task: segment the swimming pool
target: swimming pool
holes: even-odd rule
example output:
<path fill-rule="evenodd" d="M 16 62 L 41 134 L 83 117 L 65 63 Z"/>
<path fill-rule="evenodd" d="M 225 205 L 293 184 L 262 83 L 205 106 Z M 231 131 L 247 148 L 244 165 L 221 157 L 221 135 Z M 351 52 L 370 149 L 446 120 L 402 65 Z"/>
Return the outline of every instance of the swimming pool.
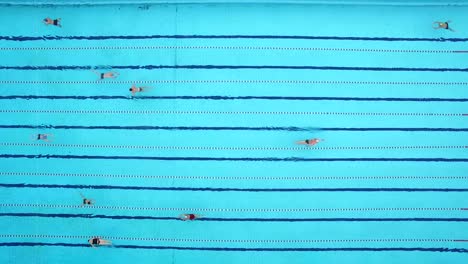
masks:
<path fill-rule="evenodd" d="M 466 263 L 468 168 L 467 139 L 467 35 L 466 30 L 468 5 L 384 5 L 377 1 L 368 5 L 247 3 L 98 5 L 3 5 L 0 9 L 1 24 L 0 49 L 1 120 L 0 197 L 0 263 L 11 263 L 236 263 Z M 96 235 L 113 241 L 114 247 L 93 249 L 86 241 Z M 432 22 L 449 20 L 456 32 L 432 29 Z M 117 78 L 100 80 L 92 69 L 100 73 L 114 71 L 120 74 Z M 202 218 L 188 222 L 177 219 L 181 213 L 201 214 Z M 325 139 L 314 146 L 296 145 L 296 141 L 315 138 Z M 132 97 L 129 89 L 132 85 L 153 87 Z M 45 18 L 61 18 L 61 28 L 41 22 Z M 95 206 L 81 206 L 82 196 L 94 199 Z M 35 140 L 36 134 L 50 134 L 51 142 Z"/>

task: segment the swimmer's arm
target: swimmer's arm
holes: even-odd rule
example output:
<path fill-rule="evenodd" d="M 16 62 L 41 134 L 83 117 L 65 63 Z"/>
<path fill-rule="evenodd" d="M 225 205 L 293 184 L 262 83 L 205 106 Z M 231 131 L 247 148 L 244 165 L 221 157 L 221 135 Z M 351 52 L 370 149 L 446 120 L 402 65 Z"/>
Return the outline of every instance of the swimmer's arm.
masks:
<path fill-rule="evenodd" d="M 91 243 L 93 242 L 88 241 L 90 245 L 94 248 L 97 248 Z"/>

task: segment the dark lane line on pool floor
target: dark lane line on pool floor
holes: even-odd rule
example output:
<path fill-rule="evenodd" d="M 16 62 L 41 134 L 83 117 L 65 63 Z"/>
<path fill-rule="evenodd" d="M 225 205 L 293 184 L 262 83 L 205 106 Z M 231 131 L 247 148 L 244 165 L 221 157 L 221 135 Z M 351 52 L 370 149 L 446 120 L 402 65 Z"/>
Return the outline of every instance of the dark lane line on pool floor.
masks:
<path fill-rule="evenodd" d="M 67 96 L 47 95 L 10 95 L 6 96 L 0 96 L 0 100 L 4 100 L 21 99 L 26 100 L 37 99 L 60 100 L 140 100 L 287 100 L 310 101 L 387 101 L 410 102 L 468 102 L 468 98 L 410 98 L 388 97 L 308 97 L 286 96 L 129 96 L 131 95 L 125 96 L 121 95 L 117 96 L 102 95 L 88 96 L 75 96 L 71 95 Z"/>
<path fill-rule="evenodd" d="M 110 65 L 97 67 L 93 66 L 64 65 L 50 66 L 0 66 L 0 70 L 23 70 L 28 71 L 55 70 L 59 71 L 70 70 L 87 70 L 100 69 L 105 70 L 110 68 L 115 69 L 142 70 L 174 69 L 191 69 L 196 70 L 200 69 L 205 70 L 264 70 L 324 70 L 347 71 L 394 71 L 401 72 L 399 71 L 418 72 L 468 72 L 468 68 L 418 68 L 396 67 L 358 67 L 336 66 L 301 66 L 273 65 Z"/>
<path fill-rule="evenodd" d="M 201 217 L 195 221 L 212 222 L 468 222 L 468 218 L 392 218 L 223 218 Z M 30 217 L 53 218 L 74 218 L 97 219 L 129 220 L 151 220 L 174 221 L 184 221 L 177 217 L 167 217 L 145 216 L 110 215 L 88 214 L 61 214 L 39 213 L 0 213 L 0 217 Z"/>
<path fill-rule="evenodd" d="M 185 157 L 163 156 L 108 156 L 86 155 L 68 155 L 46 154 L 1 154 L 0 158 L 9 159 L 73 159 L 96 160 L 148 160 L 171 161 L 217 161 L 262 162 L 448 162 L 453 163 L 464 162 L 462 163 L 468 162 L 468 158 L 314 158 L 292 157 L 283 158 L 273 157 L 224 157 Z"/>
<path fill-rule="evenodd" d="M 305 252 L 319 252 L 342 251 L 346 251 L 357 252 L 361 251 L 370 252 L 386 252 L 384 251 L 396 252 L 400 251 L 405 252 L 429 252 L 452 253 L 468 253 L 468 249 L 460 248 L 424 248 L 420 247 L 412 248 L 406 248 L 402 247 L 398 248 L 374 248 L 370 247 L 354 248 L 243 248 L 221 247 L 186 247 L 164 246 L 149 246 L 127 245 L 112 245 L 111 248 L 140 249 L 167 250 L 178 250 L 201 251 L 250 251 L 273 252 L 298 252 L 296 251 Z M 19 242 L 11 242 L 9 243 L 0 243 L 0 247 L 24 247 L 45 246 L 91 248 L 89 244 L 56 243 Z"/>
<path fill-rule="evenodd" d="M 163 187 L 141 186 L 128 186 L 106 185 L 83 185 L 35 184 L 26 184 L 22 183 L 12 184 L 0 183 L 0 188 L 27 188 L 40 189 L 44 188 L 49 189 L 75 189 L 120 190 L 136 190 L 159 191 L 195 191 L 218 192 L 468 192 L 468 188 L 224 188 L 202 187 Z"/>
<path fill-rule="evenodd" d="M 296 252 L 294 251 L 309 252 L 343 251 L 348 251 L 357 252 L 361 251 L 372 252 L 380 252 L 389 251 L 393 252 L 397 251 L 408 252 L 430 252 L 453 253 L 468 253 L 468 249 L 460 248 L 424 248 L 420 247 L 414 248 L 373 248 L 369 247 L 363 248 L 254 248 L 210 247 L 186 247 L 164 246 L 149 246 L 127 245 L 112 245 L 111 248 L 140 249 L 167 250 L 179 250 L 202 251 L 261 251 L 272 252 L 279 251 L 283 252 L 287 251 Z M 48 246 L 61 247 L 90 248 L 92 247 L 88 244 L 57 243 L 20 242 L 11 242 L 7 243 L 0 243 L 0 247 L 32 247 L 39 246 L 44 247 Z"/>
<path fill-rule="evenodd" d="M 468 128 L 400 128 L 396 127 L 366 128 L 353 128 L 337 127 L 331 128 L 323 127 L 319 128 L 295 127 L 292 126 L 288 127 L 209 127 L 187 126 L 90 126 L 68 125 L 0 125 L 0 129 L 73 129 L 96 130 L 178 130 L 201 131 L 209 130 L 210 131 L 283 131 L 300 132 L 323 131 L 348 131 L 352 132 L 359 131 L 371 131 L 375 132 L 390 131 L 423 132 L 468 132 Z"/>
<path fill-rule="evenodd" d="M 307 40 L 339 40 L 362 41 L 382 41 L 393 42 L 397 41 L 408 42 L 468 42 L 468 38 L 420 38 L 398 37 L 362 37 L 340 36 L 316 36 L 294 35 L 119 35 L 85 36 L 87 35 L 79 36 L 67 36 L 46 35 L 42 36 L 0 36 L 0 40 L 13 41 L 17 41 L 21 42 L 26 41 L 36 41 L 59 40 L 108 40 L 115 39 L 130 40 L 153 39 L 284 39 Z"/>

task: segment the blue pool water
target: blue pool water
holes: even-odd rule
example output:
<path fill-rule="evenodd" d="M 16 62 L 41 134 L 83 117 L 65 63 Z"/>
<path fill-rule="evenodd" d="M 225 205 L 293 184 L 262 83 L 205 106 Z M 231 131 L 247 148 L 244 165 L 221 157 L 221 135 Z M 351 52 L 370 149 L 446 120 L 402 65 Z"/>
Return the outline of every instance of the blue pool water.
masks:
<path fill-rule="evenodd" d="M 465 263 L 468 259 L 468 203 L 467 105 L 468 7 L 464 5 L 417 5 L 237 4 L 208 4 L 80 5 L 1 5 L 0 84 L 2 88 L 0 112 L 0 263 L 395 263 Z M 96 235 L 113 241 L 113 247 L 92 249 L 86 241 Z M 101 72 L 119 71 L 119 78 L 100 81 L 91 69 Z M 432 30 L 432 21 L 448 21 L 456 31 Z M 133 85 L 154 87 L 149 91 L 132 97 L 128 89 Z M 312 148 L 294 142 L 312 138 L 326 139 Z M 44 17 L 61 18 L 62 28 L 42 24 Z M 199 214 L 203 217 L 190 223 L 176 218 L 185 213 Z M 32 140 L 37 133 L 53 134 L 52 143 Z M 96 205 L 82 207 L 80 194 L 94 200 Z"/>

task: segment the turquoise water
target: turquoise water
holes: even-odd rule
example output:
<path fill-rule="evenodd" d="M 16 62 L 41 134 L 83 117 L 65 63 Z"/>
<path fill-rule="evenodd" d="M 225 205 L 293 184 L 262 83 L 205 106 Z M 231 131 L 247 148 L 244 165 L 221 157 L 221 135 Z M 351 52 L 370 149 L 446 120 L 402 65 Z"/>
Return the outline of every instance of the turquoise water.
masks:
<path fill-rule="evenodd" d="M 406 6 L 230 4 L 51 6 L 4 6 L 0 8 L 2 24 L 0 54 L 1 118 L 0 263 L 203 263 L 467 263 L 468 238 L 466 200 L 468 191 L 467 113 L 467 7 L 453 6 L 414 7 Z M 93 249 L 86 242 L 95 235 L 112 240 L 114 247 Z M 100 81 L 90 68 L 103 72 L 113 70 L 121 73 L 117 79 Z M 449 20 L 456 32 L 432 29 L 432 21 Z M 154 88 L 133 98 L 128 90 L 133 83 Z M 202 214 L 200 221 L 184 222 L 176 219 L 182 213 Z M 294 142 L 310 138 L 326 139 L 313 147 L 299 146 Z M 44 17 L 62 18 L 62 28 L 42 25 Z M 54 134 L 52 143 L 34 141 L 32 137 L 39 133 Z M 95 200 L 96 206 L 80 208 L 81 194 Z"/>

